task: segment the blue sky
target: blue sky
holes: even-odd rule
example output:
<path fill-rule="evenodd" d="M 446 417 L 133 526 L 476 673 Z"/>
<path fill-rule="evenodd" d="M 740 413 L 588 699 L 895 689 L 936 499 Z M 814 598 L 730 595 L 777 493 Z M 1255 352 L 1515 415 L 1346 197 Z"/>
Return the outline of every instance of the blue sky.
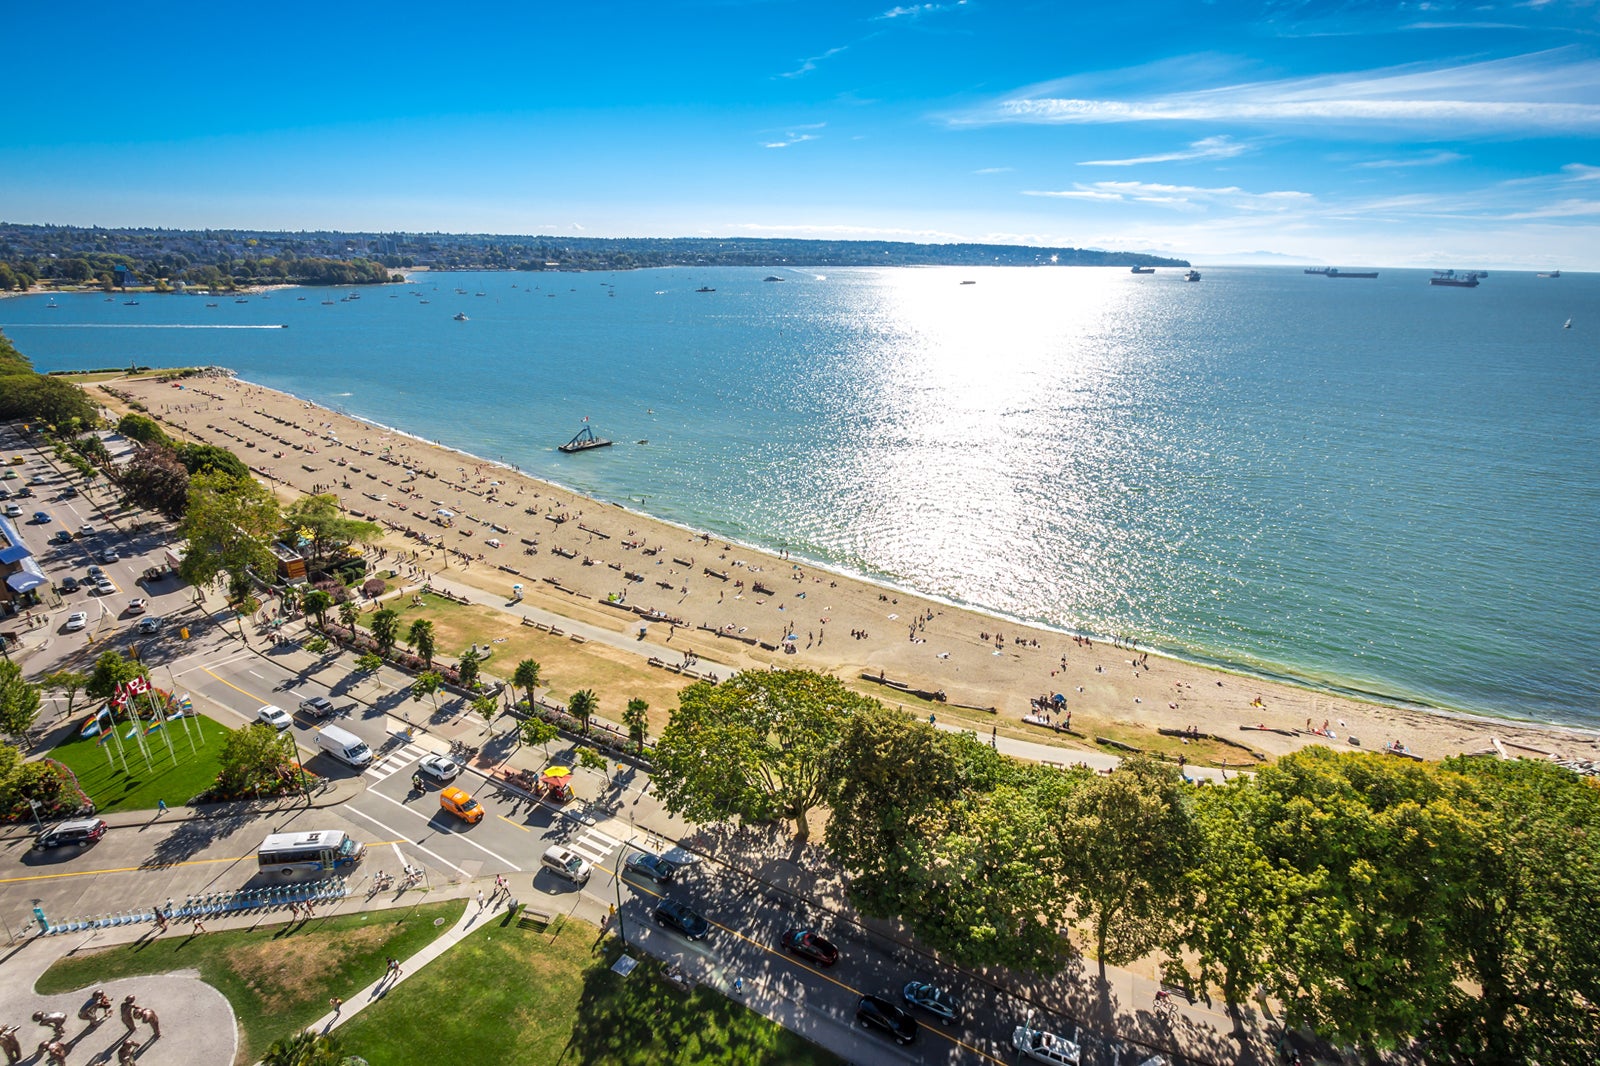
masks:
<path fill-rule="evenodd" d="M 1219 263 L 1258 251 L 1337 265 L 1595 267 L 1600 260 L 1600 9 L 1595 2 L 1243 3 L 1152 0 L 1105 4 L 940 0 L 925 3 L 728 0 L 586 3 L 115 5 L 94 1 L 67 9 L 19 4 L 5 16 L 11 101 L 0 112 L 0 217 L 10 221 L 190 227 L 389 229 L 621 236 L 773 235 L 1019 243 L 1150 250 Z"/>

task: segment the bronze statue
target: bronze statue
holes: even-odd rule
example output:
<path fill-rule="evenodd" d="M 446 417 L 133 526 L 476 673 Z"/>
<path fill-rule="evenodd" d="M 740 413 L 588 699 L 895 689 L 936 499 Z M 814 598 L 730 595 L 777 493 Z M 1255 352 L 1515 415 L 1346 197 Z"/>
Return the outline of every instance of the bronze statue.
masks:
<path fill-rule="evenodd" d="M 78 1018 L 88 1022 L 92 1025 L 96 1025 L 112 1014 L 112 1004 L 110 999 L 103 989 L 96 989 L 80 1009 L 78 1013 Z"/>
<path fill-rule="evenodd" d="M 139 1045 L 131 1038 L 126 1038 L 117 1047 L 117 1058 L 118 1066 L 133 1066 Z"/>
<path fill-rule="evenodd" d="M 8 1066 L 14 1066 L 22 1059 L 22 1051 L 18 1037 L 19 1027 L 15 1025 L 7 1025 L 0 1029 L 0 1049 L 4 1050 L 7 1058 Z"/>
<path fill-rule="evenodd" d="M 129 1033 L 133 1032 L 137 1026 L 134 1014 L 136 1007 L 134 994 L 128 994 L 120 1004 L 120 1016 Z"/>
<path fill-rule="evenodd" d="M 67 1046 L 58 1040 L 41 1042 L 38 1047 L 38 1053 L 46 1057 L 51 1066 L 66 1066 Z"/>
<path fill-rule="evenodd" d="M 53 1038 L 58 1041 L 63 1038 L 67 1017 L 64 1012 L 56 1011 L 48 1014 L 42 1011 L 34 1011 L 31 1019 L 40 1025 L 53 1029 Z"/>
<path fill-rule="evenodd" d="M 159 1020 L 157 1013 L 152 1008 L 140 1008 L 137 1012 L 137 1017 L 152 1028 L 153 1032 L 153 1039 L 158 1039 L 161 1035 Z"/>

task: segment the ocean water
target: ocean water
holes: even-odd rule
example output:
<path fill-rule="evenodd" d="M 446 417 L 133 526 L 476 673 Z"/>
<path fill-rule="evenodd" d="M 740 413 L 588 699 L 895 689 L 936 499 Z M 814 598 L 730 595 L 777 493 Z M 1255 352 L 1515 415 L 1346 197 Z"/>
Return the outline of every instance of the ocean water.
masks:
<path fill-rule="evenodd" d="M 434 273 L 344 302 L 344 291 L 284 290 L 263 299 L 140 296 L 138 307 L 94 295 L 0 300 L 0 326 L 40 369 L 219 363 L 246 378 L 483 456 L 654 515 L 1028 621 L 1133 638 L 1164 651 L 1342 690 L 1465 710 L 1600 727 L 1600 276 L 1495 273 L 1474 290 L 1429 287 L 1426 271 L 1384 270 L 1377 280 L 1335 280 L 1280 268 L 1207 268 L 1197 285 L 1168 270 L 922 269 L 792 270 L 680 269 L 600 274 Z M 572 457 L 556 452 L 584 419 L 618 446 Z"/>

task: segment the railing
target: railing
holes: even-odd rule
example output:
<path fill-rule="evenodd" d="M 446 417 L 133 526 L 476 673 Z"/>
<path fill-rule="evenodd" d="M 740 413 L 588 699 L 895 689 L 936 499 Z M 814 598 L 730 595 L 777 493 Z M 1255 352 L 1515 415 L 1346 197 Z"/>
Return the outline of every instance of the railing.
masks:
<path fill-rule="evenodd" d="M 277 908 L 291 904 L 312 903 L 339 899 L 347 895 L 349 890 L 348 877 L 340 876 L 311 884 L 266 887 L 186 896 L 183 902 L 163 911 L 166 921 L 179 921 L 210 917 L 222 917 L 235 913 Z M 156 921 L 154 910 L 138 909 L 49 924 L 40 935 L 52 935 L 151 922 Z"/>

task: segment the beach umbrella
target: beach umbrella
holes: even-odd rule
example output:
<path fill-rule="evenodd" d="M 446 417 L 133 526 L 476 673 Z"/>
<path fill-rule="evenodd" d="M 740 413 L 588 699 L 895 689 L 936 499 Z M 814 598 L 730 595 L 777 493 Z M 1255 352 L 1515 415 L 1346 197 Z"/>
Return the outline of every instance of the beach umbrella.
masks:
<path fill-rule="evenodd" d="M 1063 694 L 1059 693 L 1054 693 L 1051 698 L 1052 702 L 1058 705 L 1064 704 L 1067 701 Z"/>
<path fill-rule="evenodd" d="M 512 586 L 514 591 L 520 591 L 523 589 L 523 585 L 521 583 L 517 583 Z"/>
<path fill-rule="evenodd" d="M 571 768 L 567 766 L 558 765 L 547 768 L 542 775 L 547 778 L 558 779 L 570 776 L 572 772 Z"/>
<path fill-rule="evenodd" d="M 454 512 L 444 508 L 440 508 L 435 512 L 439 517 L 451 518 L 455 517 Z"/>

